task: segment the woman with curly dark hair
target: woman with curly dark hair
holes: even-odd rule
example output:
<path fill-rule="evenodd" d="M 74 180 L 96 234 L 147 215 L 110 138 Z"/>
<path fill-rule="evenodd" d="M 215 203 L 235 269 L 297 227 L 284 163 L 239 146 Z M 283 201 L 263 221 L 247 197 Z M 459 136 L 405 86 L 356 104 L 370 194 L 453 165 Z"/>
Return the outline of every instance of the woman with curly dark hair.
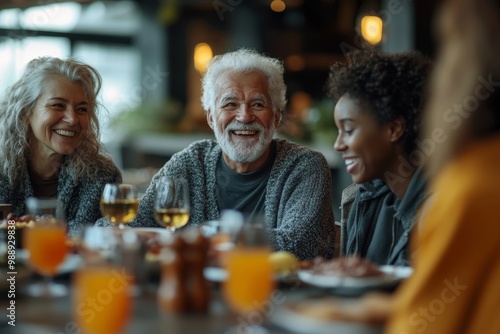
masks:
<path fill-rule="evenodd" d="M 417 213 L 425 196 L 425 185 L 419 167 L 425 153 L 417 139 L 426 78 L 430 68 L 430 61 L 417 52 L 387 55 L 371 50 L 349 53 L 347 63 L 337 63 L 332 66 L 328 82 L 329 93 L 336 101 L 334 116 L 339 132 L 334 148 L 341 153 L 346 165 L 347 172 L 351 174 L 354 184 L 344 190 L 342 208 L 342 232 L 341 251 L 344 256 L 359 255 L 379 264 L 409 265 L 409 255 L 407 251 L 409 236 L 416 219 Z"/>

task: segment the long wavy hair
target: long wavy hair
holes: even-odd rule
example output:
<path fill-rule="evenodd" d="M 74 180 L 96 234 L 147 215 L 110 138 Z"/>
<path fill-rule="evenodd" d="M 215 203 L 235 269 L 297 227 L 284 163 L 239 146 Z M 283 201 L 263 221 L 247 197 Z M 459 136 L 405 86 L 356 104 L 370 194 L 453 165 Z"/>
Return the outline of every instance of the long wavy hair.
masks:
<path fill-rule="evenodd" d="M 431 93 L 424 117 L 423 140 L 433 138 L 435 131 L 441 131 L 446 140 L 436 145 L 426 164 L 426 171 L 433 177 L 448 161 L 461 152 L 462 148 L 477 139 L 494 134 L 500 133 L 500 0 L 458 0 L 447 2 L 439 13 L 437 25 L 440 48 L 431 82 Z"/>
<path fill-rule="evenodd" d="M 101 105 L 97 100 L 102 84 L 101 76 L 93 67 L 71 58 L 63 60 L 55 57 L 41 57 L 32 60 L 27 65 L 20 79 L 7 89 L 4 98 L 0 103 L 0 174 L 5 175 L 8 179 L 11 185 L 19 185 L 27 169 L 31 150 L 29 143 L 29 134 L 31 130 L 29 120 L 37 100 L 44 92 L 44 82 L 54 76 L 64 77 L 82 86 L 89 102 L 89 126 L 83 141 L 78 148 L 66 157 L 65 162 L 74 181 L 83 176 L 94 177 L 100 172 L 94 166 L 100 162 L 106 165 L 113 165 L 109 156 L 105 152 L 102 144 L 99 139 L 100 132 L 98 114 Z"/>

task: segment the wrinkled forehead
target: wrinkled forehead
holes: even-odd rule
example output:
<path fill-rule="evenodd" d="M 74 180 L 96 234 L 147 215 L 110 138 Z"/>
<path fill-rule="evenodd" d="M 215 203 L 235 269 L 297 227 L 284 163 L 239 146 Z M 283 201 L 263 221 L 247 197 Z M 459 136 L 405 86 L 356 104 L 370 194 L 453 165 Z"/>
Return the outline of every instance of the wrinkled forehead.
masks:
<path fill-rule="evenodd" d="M 257 71 L 253 71 L 237 72 L 232 71 L 226 72 L 219 76 L 215 84 L 216 101 L 219 101 L 223 99 L 238 98 L 268 100 L 270 99 L 268 89 L 268 80 L 263 74 Z"/>

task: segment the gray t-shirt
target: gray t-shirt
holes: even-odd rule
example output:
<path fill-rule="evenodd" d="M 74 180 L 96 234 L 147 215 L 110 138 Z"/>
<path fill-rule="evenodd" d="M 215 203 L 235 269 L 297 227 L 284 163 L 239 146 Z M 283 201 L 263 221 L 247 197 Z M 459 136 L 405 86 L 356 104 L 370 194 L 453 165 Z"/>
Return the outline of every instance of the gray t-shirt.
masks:
<path fill-rule="evenodd" d="M 333 251 L 335 236 L 331 194 L 332 190 L 331 172 L 324 156 L 304 146 L 281 139 L 273 139 L 276 152 L 267 184 L 264 209 L 269 241 L 274 250 L 292 251 L 300 260 L 307 260 L 319 256 L 330 257 Z M 162 177 L 182 177 L 188 180 L 190 187 L 191 212 L 189 226 L 195 227 L 201 226 L 209 220 L 214 220 L 220 217 L 217 191 L 217 166 L 221 157 L 221 149 L 217 142 L 210 140 L 199 140 L 180 152 L 176 153 L 154 177 L 140 203 L 137 217 L 127 226 L 136 227 L 159 227 L 153 215 L 155 194 L 158 184 Z M 103 219 L 98 222 L 98 226 L 111 224 Z M 0 195 L 2 192 L 2 183 L 0 177 Z"/>
<path fill-rule="evenodd" d="M 229 168 L 225 162 L 221 153 L 216 169 L 217 187 L 216 192 L 219 211 L 226 209 L 232 209 L 240 211 L 249 217 L 264 215 L 264 206 L 267 184 L 275 158 L 275 145 L 273 141 L 271 147 L 271 151 L 269 157 L 263 166 L 253 172 L 244 174 L 236 172 Z"/>

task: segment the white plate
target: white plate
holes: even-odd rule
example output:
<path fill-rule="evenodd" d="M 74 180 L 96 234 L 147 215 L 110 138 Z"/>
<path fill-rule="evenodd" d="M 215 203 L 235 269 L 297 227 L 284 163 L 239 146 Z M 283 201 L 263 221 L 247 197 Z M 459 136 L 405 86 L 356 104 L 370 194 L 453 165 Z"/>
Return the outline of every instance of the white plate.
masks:
<path fill-rule="evenodd" d="M 309 334 L 330 334 L 334 333 L 351 334 L 379 334 L 383 332 L 382 326 L 378 325 L 368 325 L 360 323 L 337 320 L 333 320 L 315 319 L 308 316 L 292 310 L 286 304 L 277 308 L 276 311 L 271 314 L 269 320 L 276 325 L 292 333 Z"/>
<path fill-rule="evenodd" d="M 228 274 L 225 268 L 210 266 L 209 267 L 205 267 L 203 272 L 204 276 L 208 281 L 217 282 L 223 282 L 227 280 Z M 275 276 L 276 280 L 280 281 L 281 282 L 290 282 L 297 279 L 296 278 L 293 274 L 288 274 L 286 275 L 277 275 Z"/>
<path fill-rule="evenodd" d="M 378 268 L 382 271 L 387 274 L 391 274 L 401 279 L 405 279 L 409 277 L 410 277 L 413 272 L 413 267 L 401 266 L 383 265 Z"/>
<path fill-rule="evenodd" d="M 164 228 L 158 227 L 159 228 L 153 227 L 130 227 L 120 231 L 121 232 L 134 232 L 136 235 L 146 237 L 147 240 L 150 237 L 162 239 L 166 237 L 167 238 L 173 234 L 169 231 Z"/>
<path fill-rule="evenodd" d="M 302 270 L 298 271 L 298 278 L 305 283 L 315 286 L 325 288 L 366 288 L 390 286 L 396 284 L 410 276 L 413 271 L 411 267 L 381 266 L 380 270 L 386 274 L 373 277 L 340 277 L 316 274 L 308 270 Z"/>
<path fill-rule="evenodd" d="M 224 282 L 227 278 L 227 272 L 225 269 L 218 267 L 205 267 L 203 273 L 205 278 L 210 281 L 215 282 Z"/>
<path fill-rule="evenodd" d="M 68 254 L 65 259 L 63 263 L 58 267 L 57 272 L 59 274 L 71 273 L 71 272 L 75 271 L 81 267 L 83 262 L 83 261 L 80 255 L 76 254 Z"/>
<path fill-rule="evenodd" d="M 131 230 L 140 233 L 147 233 L 152 232 L 162 234 L 171 234 L 171 232 L 161 227 L 155 228 L 157 227 L 130 227 Z"/>

